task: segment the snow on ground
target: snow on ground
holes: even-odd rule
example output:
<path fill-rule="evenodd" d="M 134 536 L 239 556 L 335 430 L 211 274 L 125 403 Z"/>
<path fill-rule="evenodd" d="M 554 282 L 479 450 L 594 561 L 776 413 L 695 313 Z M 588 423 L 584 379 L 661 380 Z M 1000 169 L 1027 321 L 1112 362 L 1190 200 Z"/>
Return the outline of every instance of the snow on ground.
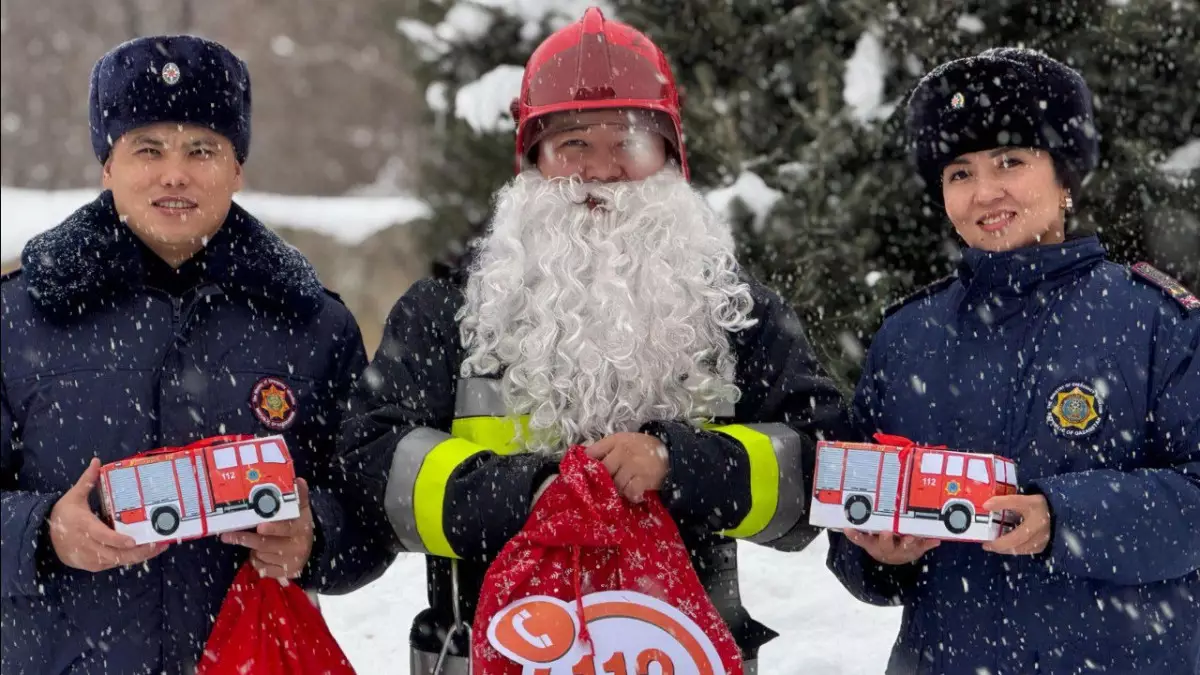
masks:
<path fill-rule="evenodd" d="M 740 544 L 739 561 L 743 601 L 753 616 L 779 633 L 780 637 L 767 644 L 760 653 L 759 675 L 877 675 L 885 670 L 888 654 L 899 629 L 900 609 L 871 607 L 852 598 L 824 566 L 828 540 L 823 536 L 800 553 L 782 553 L 751 544 Z M 321 596 L 321 607 L 332 631 L 358 673 L 408 673 L 408 635 L 413 617 L 427 605 L 423 557 L 407 554 L 398 559 L 380 580 L 347 596 Z"/>
<path fill-rule="evenodd" d="M 251 192 L 235 195 L 235 201 L 269 226 L 318 231 L 346 244 L 355 244 L 394 224 L 404 223 L 429 215 L 428 205 L 411 197 L 304 197 Z M 57 225 L 81 206 L 94 200 L 99 193 L 98 189 L 47 191 L 0 187 L 0 260 L 7 261 L 18 257 L 26 242 L 34 236 Z"/>

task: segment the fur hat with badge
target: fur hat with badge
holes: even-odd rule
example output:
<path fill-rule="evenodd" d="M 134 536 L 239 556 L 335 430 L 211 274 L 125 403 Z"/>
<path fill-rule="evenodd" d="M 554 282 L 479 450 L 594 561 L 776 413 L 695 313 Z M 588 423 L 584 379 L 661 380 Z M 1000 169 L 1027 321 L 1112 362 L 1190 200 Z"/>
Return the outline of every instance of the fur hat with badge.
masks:
<path fill-rule="evenodd" d="M 248 155 L 251 132 L 251 95 L 249 73 L 245 63 L 221 44 L 193 36 L 179 35 L 137 38 L 116 47 L 98 60 L 91 73 L 89 112 L 93 149 L 98 159 L 105 163 L 114 143 L 128 131 L 159 122 L 191 123 L 207 127 L 230 140 L 238 163 L 244 163 Z"/>
<path fill-rule="evenodd" d="M 963 154 L 1003 147 L 1041 148 L 1050 152 L 1064 184 L 1076 194 L 1084 178 L 1098 165 L 1099 135 L 1094 123 L 1091 91 L 1078 72 L 1047 56 L 1024 48 L 989 49 L 978 55 L 948 62 L 934 69 L 919 82 L 909 99 L 907 125 L 910 155 L 936 204 L 942 201 L 941 174 L 946 165 Z"/>

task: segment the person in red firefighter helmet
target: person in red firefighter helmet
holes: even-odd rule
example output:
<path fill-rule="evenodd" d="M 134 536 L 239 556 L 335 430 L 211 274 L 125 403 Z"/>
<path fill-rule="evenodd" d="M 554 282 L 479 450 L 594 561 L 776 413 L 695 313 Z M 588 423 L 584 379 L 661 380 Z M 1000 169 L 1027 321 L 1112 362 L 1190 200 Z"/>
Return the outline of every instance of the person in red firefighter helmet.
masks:
<path fill-rule="evenodd" d="M 730 226 L 689 183 L 676 85 L 663 52 L 641 33 L 590 8 L 581 19 L 550 36 L 531 56 L 513 112 L 516 119 L 516 175 L 498 191 L 489 228 L 460 268 L 413 284 L 392 310 L 378 351 L 353 400 L 343 439 L 362 475 L 387 475 L 386 486 L 363 486 L 376 493 L 398 550 L 426 554 L 430 607 L 417 615 L 411 634 L 411 673 L 469 673 L 468 636 L 488 566 L 525 524 L 568 449 L 579 444 L 604 465 L 624 499 L 636 503 L 657 492 L 688 548 L 693 567 L 753 673 L 759 648 L 777 634 L 752 618 L 739 599 L 736 537 L 790 551 L 802 548 L 815 536 L 803 509 L 817 435 L 845 438 L 842 397 L 820 366 L 792 308 L 740 269 Z"/>
<path fill-rule="evenodd" d="M 516 172 L 535 166 L 543 169 L 543 173 L 570 174 L 549 171 L 545 164 L 559 158 L 541 142 L 565 131 L 612 125 L 625 127 L 624 132 L 653 134 L 637 145 L 643 153 L 625 153 L 631 160 L 627 177 L 636 180 L 663 167 L 659 156 L 664 152 L 675 162 L 685 179 L 690 178 L 683 136 L 678 88 L 665 55 L 647 36 L 626 24 L 606 19 L 599 8 L 589 8 L 580 21 L 551 35 L 533 52 L 525 68 L 520 95 L 512 104 L 512 114 L 517 123 L 516 146 Z"/>

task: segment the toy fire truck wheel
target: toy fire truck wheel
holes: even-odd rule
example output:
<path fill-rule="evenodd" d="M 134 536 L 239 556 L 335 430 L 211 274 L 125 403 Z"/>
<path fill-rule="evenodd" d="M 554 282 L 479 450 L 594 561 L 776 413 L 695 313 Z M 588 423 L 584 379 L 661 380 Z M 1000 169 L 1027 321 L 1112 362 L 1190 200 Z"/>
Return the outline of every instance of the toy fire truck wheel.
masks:
<path fill-rule="evenodd" d="M 846 502 L 844 507 L 847 520 L 854 525 L 861 525 L 867 522 L 871 515 L 872 509 L 870 501 L 868 498 L 862 495 L 852 495 Z"/>
<path fill-rule="evenodd" d="M 275 515 L 279 511 L 281 504 L 281 499 L 278 493 L 272 489 L 263 489 L 255 494 L 252 498 L 252 508 L 258 515 L 264 518 L 269 518 Z"/>
<path fill-rule="evenodd" d="M 165 506 L 154 509 L 151 515 L 151 523 L 155 532 L 161 535 L 165 536 L 173 534 L 179 527 L 180 523 L 180 518 L 178 513 L 173 507 Z"/>
<path fill-rule="evenodd" d="M 972 515 L 970 509 L 966 506 L 962 504 L 952 504 L 942 513 L 942 519 L 948 531 L 954 534 L 961 534 L 965 532 L 969 529 L 972 519 Z"/>

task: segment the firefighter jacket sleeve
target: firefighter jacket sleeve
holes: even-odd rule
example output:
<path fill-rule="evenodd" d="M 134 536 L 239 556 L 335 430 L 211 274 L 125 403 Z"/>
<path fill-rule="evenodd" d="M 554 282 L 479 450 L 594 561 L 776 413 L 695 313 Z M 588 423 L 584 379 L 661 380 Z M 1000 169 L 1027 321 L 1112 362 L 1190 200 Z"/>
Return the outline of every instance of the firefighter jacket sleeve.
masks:
<path fill-rule="evenodd" d="M 340 333 L 337 354 L 332 358 L 327 383 L 328 402 L 324 407 L 335 416 L 323 426 L 330 431 L 315 441 L 316 455 L 324 460 L 310 473 L 310 506 L 315 524 L 314 546 L 308 564 L 299 582 L 304 588 L 326 594 L 346 593 L 365 585 L 380 576 L 394 557 L 386 530 L 372 525 L 368 517 L 370 502 L 356 486 L 360 483 L 352 475 L 353 469 L 338 452 L 338 433 L 347 410 L 347 401 L 354 383 L 368 365 L 360 331 L 355 321 L 349 315 Z"/>
<path fill-rule="evenodd" d="M 2 440 L 0 448 L 0 592 L 5 597 L 32 596 L 39 595 L 39 563 L 54 555 L 47 536 L 46 521 L 61 493 L 37 492 L 13 489 L 21 460 L 20 453 L 19 428 L 10 408 L 6 386 L 0 381 L 0 405 Z"/>
<path fill-rule="evenodd" d="M 504 449 L 489 448 L 450 434 L 455 415 L 460 351 L 456 312 L 461 303 L 461 293 L 447 280 L 427 280 L 416 283 L 396 304 L 388 319 L 379 351 L 355 390 L 342 440 L 351 450 L 346 457 L 361 478 L 362 489 L 375 500 L 375 513 L 383 520 L 398 550 L 448 557 L 484 559 L 494 555 L 519 531 L 530 513 L 534 491 L 558 467 L 556 461 L 542 456 L 505 453 Z"/>
<path fill-rule="evenodd" d="M 1200 569 L 1200 367 L 1200 312 L 1193 311 L 1190 316 L 1161 317 L 1150 376 L 1149 432 L 1142 450 L 1153 458 L 1152 468 L 1123 471 L 1102 469 L 1056 475 L 1032 481 L 1032 491 L 1044 494 L 1050 506 L 1053 528 L 1051 544 L 1044 554 L 1056 568 L 1073 575 L 1123 584 L 1145 584 L 1183 577 Z"/>
<path fill-rule="evenodd" d="M 883 564 L 875 560 L 864 550 L 839 533 L 830 531 L 829 536 L 830 547 L 827 557 L 827 566 L 849 592 L 861 601 L 876 605 L 887 606 L 902 604 L 917 582 L 922 565 L 920 561 L 898 565 Z M 883 336 L 889 324 L 885 323 L 876 336 L 869 351 L 854 399 L 853 418 L 858 437 L 868 439 L 877 431 L 886 431 L 878 428 L 877 417 L 881 402 L 877 382 L 887 376 L 886 365 L 881 361 L 882 346 L 888 342 Z"/>
<path fill-rule="evenodd" d="M 700 429 L 683 422 L 651 422 L 641 430 L 659 438 L 668 447 L 669 471 L 660 495 L 676 521 L 784 550 L 800 550 L 819 532 L 807 524 L 807 508 L 815 459 L 815 445 L 817 438 L 847 438 L 850 433 L 841 394 L 819 365 L 797 315 L 777 295 L 753 283 L 756 325 L 734 335 L 738 366 L 737 383 L 742 393 L 733 416 L 737 424 L 720 424 Z"/>

